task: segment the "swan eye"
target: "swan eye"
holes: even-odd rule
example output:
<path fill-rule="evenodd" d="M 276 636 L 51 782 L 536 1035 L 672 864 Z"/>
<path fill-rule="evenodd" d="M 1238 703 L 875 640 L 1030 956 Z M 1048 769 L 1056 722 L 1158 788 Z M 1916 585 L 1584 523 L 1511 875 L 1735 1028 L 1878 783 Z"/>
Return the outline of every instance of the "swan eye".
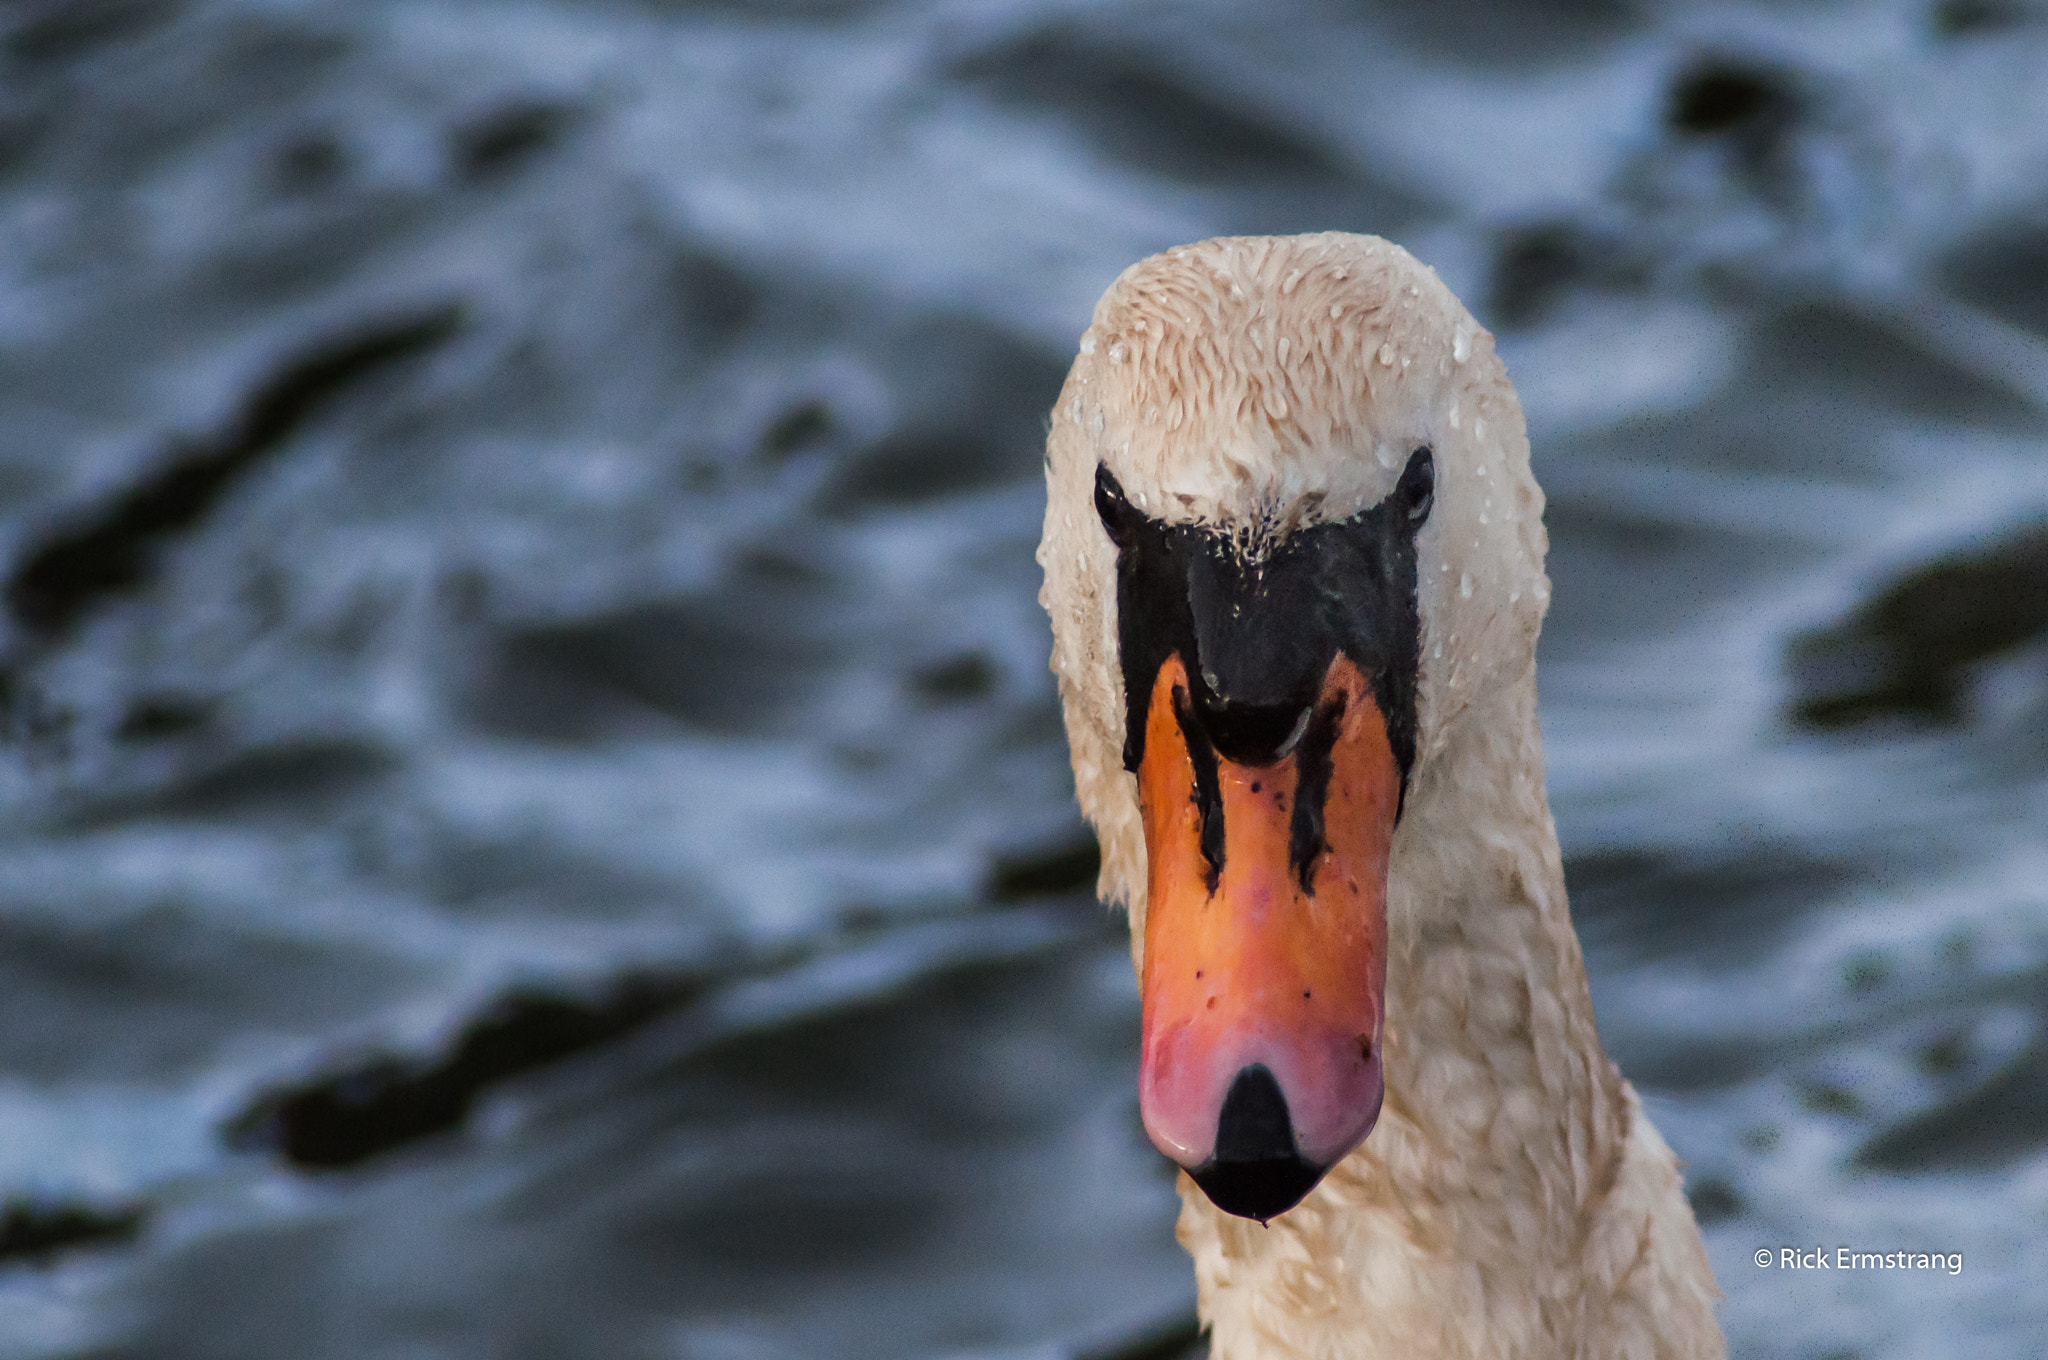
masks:
<path fill-rule="evenodd" d="M 1434 474 L 1432 450 L 1427 446 L 1422 446 L 1413 453 L 1393 493 L 1405 508 L 1408 521 L 1418 524 L 1426 519 L 1433 507 Z"/>
<path fill-rule="evenodd" d="M 1122 550 L 1133 540 L 1135 529 L 1143 517 L 1130 503 L 1119 483 L 1105 465 L 1099 464 L 1095 480 L 1094 503 L 1099 517 L 1113 544 Z"/>

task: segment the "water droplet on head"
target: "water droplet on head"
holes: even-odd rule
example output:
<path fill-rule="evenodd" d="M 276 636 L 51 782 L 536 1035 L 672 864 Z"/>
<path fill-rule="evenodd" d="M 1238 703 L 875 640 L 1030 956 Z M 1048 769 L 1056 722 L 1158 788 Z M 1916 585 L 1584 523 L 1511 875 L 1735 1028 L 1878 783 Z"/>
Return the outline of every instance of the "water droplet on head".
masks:
<path fill-rule="evenodd" d="M 1383 442 L 1375 445 L 1375 457 L 1382 467 L 1393 471 L 1398 465 L 1397 456 L 1393 446 Z"/>
<path fill-rule="evenodd" d="M 1453 359 L 1460 364 L 1466 362 L 1470 355 L 1471 339 L 1470 333 L 1461 325 L 1455 332 L 1452 350 Z"/>
<path fill-rule="evenodd" d="M 1391 342 L 1384 342 L 1377 351 L 1378 362 L 1383 366 L 1392 367 L 1395 357 L 1394 348 Z"/>
<path fill-rule="evenodd" d="M 1460 574 L 1459 592 L 1460 598 L 1470 598 L 1473 590 L 1473 584 L 1469 572 Z"/>
<path fill-rule="evenodd" d="M 1095 336 L 1091 333 L 1084 334 L 1080 343 L 1080 353 L 1087 355 L 1095 354 L 1097 346 Z"/>
<path fill-rule="evenodd" d="M 1122 341 L 1112 343 L 1107 353 L 1111 364 L 1121 364 L 1128 353 Z"/>

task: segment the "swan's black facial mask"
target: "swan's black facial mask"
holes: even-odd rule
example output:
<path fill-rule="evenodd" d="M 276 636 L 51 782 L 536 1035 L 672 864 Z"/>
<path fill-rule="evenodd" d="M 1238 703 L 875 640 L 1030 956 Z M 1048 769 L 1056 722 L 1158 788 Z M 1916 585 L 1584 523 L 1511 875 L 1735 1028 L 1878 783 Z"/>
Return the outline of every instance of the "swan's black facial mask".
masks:
<path fill-rule="evenodd" d="M 1148 702 L 1161 666 L 1176 652 L 1182 657 L 1192 691 L 1183 726 L 1198 727 L 1216 752 L 1237 765 L 1270 766 L 1314 735 L 1316 702 L 1331 666 L 1341 652 L 1370 679 L 1405 790 L 1415 750 L 1419 627 L 1415 538 L 1431 509 L 1434 479 L 1432 451 L 1426 447 L 1415 450 L 1395 488 L 1377 505 L 1348 519 L 1296 529 L 1254 561 L 1227 532 L 1200 525 L 1155 521 L 1136 511 L 1107 467 L 1097 467 L 1096 510 L 1118 551 L 1118 630 L 1126 706 L 1124 765 L 1135 773 L 1143 762 Z"/>

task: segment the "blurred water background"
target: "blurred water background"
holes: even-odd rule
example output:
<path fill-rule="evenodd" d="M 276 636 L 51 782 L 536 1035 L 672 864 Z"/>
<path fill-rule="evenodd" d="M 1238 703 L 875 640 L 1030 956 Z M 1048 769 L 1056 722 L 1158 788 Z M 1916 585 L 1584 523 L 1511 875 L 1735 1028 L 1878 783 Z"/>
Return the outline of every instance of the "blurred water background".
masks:
<path fill-rule="evenodd" d="M 1191 1273 L 1170 1232 L 1177 1202 L 1135 1119 L 1135 999 L 1120 925 L 1094 907 L 1035 597 L 1042 422 L 1093 298 L 1133 258 L 1212 233 L 1364 229 L 1408 243 L 1492 326 L 1524 400 L 1549 508 L 1555 592 L 1540 671 L 1552 793 L 1605 1039 L 1689 1169 L 1736 1356 L 1791 1360 L 2039 1356 L 2048 1326 L 2048 7 L 2029 0 L 1874 0 L 1719 7 L 1660 0 L 1102 4 L 1062 0 L 8 0 L 0 12 L 0 663 L 0 1357 L 1166 1360 L 1193 1346 Z M 1962 1274 L 1792 1274 L 1750 1261 L 1781 1245 L 1962 1252 Z"/>

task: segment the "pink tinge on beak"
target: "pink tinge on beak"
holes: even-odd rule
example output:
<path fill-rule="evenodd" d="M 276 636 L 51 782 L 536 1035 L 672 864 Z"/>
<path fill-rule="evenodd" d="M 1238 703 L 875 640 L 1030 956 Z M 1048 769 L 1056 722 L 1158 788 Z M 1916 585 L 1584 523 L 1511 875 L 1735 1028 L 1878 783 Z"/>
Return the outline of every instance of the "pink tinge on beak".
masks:
<path fill-rule="evenodd" d="M 1216 1159 L 1223 1148 L 1244 1159 L 1247 1129 L 1227 1127 L 1223 1112 L 1240 1084 L 1260 1081 L 1253 1069 L 1262 1069 L 1279 1095 L 1286 1121 L 1287 1143 L 1267 1149 L 1263 1155 L 1298 1157 L 1316 1168 L 1318 1176 L 1364 1140 L 1376 1122 L 1385 1095 L 1380 1053 L 1357 1037 L 1317 1025 L 1279 1033 L 1268 1027 L 1240 1028 L 1221 1035 L 1204 1034 L 1184 1020 L 1144 1035 L 1140 1075 L 1140 1110 L 1147 1133 L 1159 1151 L 1190 1171 Z M 1238 1093 L 1240 1106 L 1249 1096 L 1249 1088 Z"/>

